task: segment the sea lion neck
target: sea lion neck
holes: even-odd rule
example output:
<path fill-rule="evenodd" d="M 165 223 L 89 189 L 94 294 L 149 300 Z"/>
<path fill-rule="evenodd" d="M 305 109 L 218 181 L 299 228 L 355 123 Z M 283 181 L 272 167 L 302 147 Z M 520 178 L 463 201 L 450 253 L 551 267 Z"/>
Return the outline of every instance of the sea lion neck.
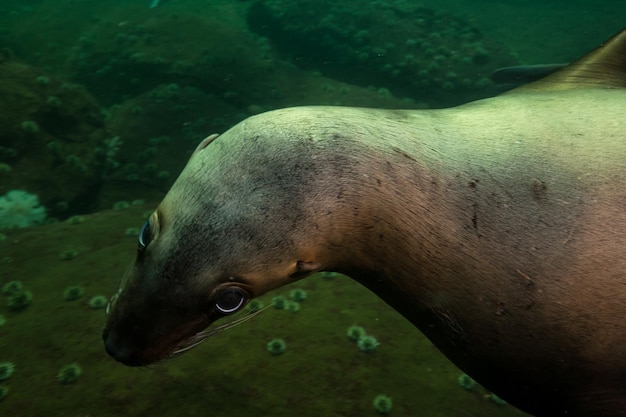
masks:
<path fill-rule="evenodd" d="M 577 292 L 589 268 L 586 258 L 574 256 L 599 239 L 623 242 L 620 232 L 606 227 L 608 217 L 622 223 L 624 212 L 595 210 L 588 214 L 590 200 L 612 205 L 611 195 L 621 193 L 607 178 L 621 172 L 626 145 L 614 135 L 586 139 L 598 122 L 595 107 L 609 120 L 620 120 L 624 97 L 620 91 L 577 90 L 554 93 L 529 91 L 523 99 L 512 94 L 451 109 L 413 112 L 362 109 L 296 108 L 275 111 L 246 120 L 223 137 L 255 145 L 267 162 L 262 177 L 273 193 L 288 192 L 295 203 L 271 218 L 275 220 L 298 213 L 298 224 L 285 234 L 299 252 L 312 253 L 323 269 L 341 272 L 362 283 L 419 328 L 449 359 L 488 388 L 527 411 L 542 416 L 568 415 L 569 410 L 561 404 L 578 404 L 579 397 L 592 395 L 581 381 L 569 377 L 590 355 L 575 349 L 564 354 L 561 346 L 575 346 L 590 336 L 575 326 L 554 327 L 553 323 L 575 323 L 580 306 L 566 310 L 554 299 L 574 304 L 586 302 Z M 594 261 L 618 274 L 617 254 L 601 253 Z M 523 340 L 559 340 L 532 352 L 532 364 L 527 361 L 529 346 L 518 342 Z M 567 143 L 550 132 L 554 118 L 568 122 L 558 126 Z M 603 160 L 589 176 L 590 160 Z M 598 336 L 610 344 L 616 336 L 608 333 Z M 607 380 L 619 380 L 622 375 L 615 371 Z M 602 319 L 615 324 L 616 319 L 606 314 Z M 587 408 L 600 415 L 601 405 Z M 567 116 L 575 108 L 579 118 Z M 273 167 L 274 159 L 283 165 Z"/>
<path fill-rule="evenodd" d="M 325 269 L 345 272 L 370 288 L 382 280 L 397 290 L 427 298 L 436 288 L 445 286 L 447 282 L 429 280 L 431 265 L 439 270 L 445 263 L 452 272 L 455 260 L 443 253 L 458 245 L 458 255 L 472 250 L 458 243 L 455 236 L 460 228 L 471 227 L 471 217 L 465 210 L 463 196 L 471 187 L 459 173 L 463 171 L 463 158 L 458 154 L 466 145 L 452 146 L 442 133 L 450 119 L 447 113 L 440 111 L 411 112 L 358 109 L 344 109 L 344 117 L 338 117 L 330 108 L 319 107 L 280 110 L 246 120 L 234 134 L 239 137 L 249 137 L 263 131 L 263 148 L 274 148 L 279 160 L 296 159 L 307 168 L 307 177 L 285 175 L 298 185 L 299 210 L 303 220 L 296 241 L 303 242 Z M 451 216 L 439 209 L 445 205 L 460 208 Z M 375 128 L 365 120 L 375 117 L 381 122 Z M 396 302 L 383 296 L 388 303 Z"/>

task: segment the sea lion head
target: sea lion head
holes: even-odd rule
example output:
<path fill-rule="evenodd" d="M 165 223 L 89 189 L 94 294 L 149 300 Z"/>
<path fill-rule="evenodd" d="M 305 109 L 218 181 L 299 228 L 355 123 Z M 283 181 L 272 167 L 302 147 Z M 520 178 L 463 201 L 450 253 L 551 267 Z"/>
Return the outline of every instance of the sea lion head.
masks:
<path fill-rule="evenodd" d="M 313 247 L 300 242 L 307 242 L 303 235 L 313 236 L 315 226 L 301 209 L 300 202 L 311 172 L 304 166 L 302 157 L 290 156 L 276 157 L 279 150 L 270 145 L 256 146 L 257 137 L 240 140 L 238 127 L 230 132 L 211 144 L 217 135 L 210 136 L 199 145 L 182 173 L 159 206 L 146 222 L 139 233 L 136 259 L 127 271 L 107 310 L 107 318 L 103 335 L 107 352 L 118 361 L 131 366 L 147 365 L 189 349 L 211 333 L 202 331 L 216 320 L 241 310 L 249 300 L 272 289 L 303 277 L 321 268 Z M 268 158 L 275 160 L 271 167 L 262 162 Z"/>

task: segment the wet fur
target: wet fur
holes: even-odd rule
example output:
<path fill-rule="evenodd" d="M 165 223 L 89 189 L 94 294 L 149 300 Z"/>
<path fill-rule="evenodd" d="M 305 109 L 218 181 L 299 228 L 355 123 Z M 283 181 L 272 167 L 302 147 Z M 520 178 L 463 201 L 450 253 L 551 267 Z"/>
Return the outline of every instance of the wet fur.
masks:
<path fill-rule="evenodd" d="M 134 365 L 157 361 L 219 317 L 211 306 L 218 287 L 237 284 L 255 297 L 319 269 L 343 272 L 367 286 L 419 328 L 456 365 L 507 401 L 539 417 L 618 417 L 626 415 L 626 255 L 626 89 L 600 89 L 590 84 L 579 89 L 531 89 L 450 109 L 426 111 L 396 111 L 324 107 L 308 107 L 280 110 L 249 118 L 196 152 L 158 209 L 160 234 L 134 266 L 109 315 L 105 335 L 110 352 L 132 352 Z"/>

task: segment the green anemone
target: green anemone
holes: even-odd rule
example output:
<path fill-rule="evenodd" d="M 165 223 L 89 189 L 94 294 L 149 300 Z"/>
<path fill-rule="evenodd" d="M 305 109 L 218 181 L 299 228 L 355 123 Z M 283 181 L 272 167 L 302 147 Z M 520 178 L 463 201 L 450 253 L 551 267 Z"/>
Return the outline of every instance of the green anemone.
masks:
<path fill-rule="evenodd" d="M 467 390 L 471 390 L 475 387 L 476 383 L 471 377 L 466 374 L 463 374 L 459 376 L 457 380 L 460 386 L 465 389 Z"/>
<path fill-rule="evenodd" d="M 378 395 L 374 398 L 373 403 L 375 410 L 379 413 L 383 414 L 387 414 L 391 411 L 392 407 L 392 401 L 390 397 L 380 394 L 382 395 Z"/>
<path fill-rule="evenodd" d="M 78 364 L 74 363 L 65 366 L 58 372 L 57 376 L 57 380 L 62 384 L 70 384 L 75 382 L 81 374 L 82 370 Z"/>
<path fill-rule="evenodd" d="M 73 301 L 79 299 L 84 293 L 84 291 L 83 287 L 77 286 L 69 286 L 64 290 L 63 295 L 63 296 L 66 301 Z"/>
<path fill-rule="evenodd" d="M 66 250 L 65 250 L 59 254 L 60 259 L 65 260 L 70 260 L 75 259 L 79 252 L 74 249 L 68 249 Z"/>
<path fill-rule="evenodd" d="M 365 335 L 358 340 L 357 345 L 360 350 L 368 353 L 374 351 L 380 344 L 374 336 Z"/>
<path fill-rule="evenodd" d="M 286 344 L 283 339 L 277 338 L 270 340 L 270 342 L 268 342 L 267 347 L 268 351 L 273 355 L 279 355 L 283 353 L 286 349 Z"/>
<path fill-rule="evenodd" d="M 305 300 L 307 296 L 307 292 L 305 290 L 301 289 L 295 289 L 291 291 L 290 290 L 289 296 L 293 301 L 300 302 Z"/>
<path fill-rule="evenodd" d="M 2 294 L 5 295 L 9 296 L 14 294 L 23 290 L 23 285 L 21 281 L 17 280 L 12 280 L 3 285 L 2 290 Z"/>
<path fill-rule="evenodd" d="M 19 311 L 25 309 L 32 301 L 33 296 L 31 292 L 26 290 L 22 290 L 15 293 L 8 297 L 8 308 L 13 311 Z"/>
<path fill-rule="evenodd" d="M 294 313 L 298 312 L 300 309 L 300 305 L 299 303 L 295 301 L 290 301 L 292 302 L 287 302 L 287 303 L 284 308 L 287 311 Z"/>
<path fill-rule="evenodd" d="M 261 301 L 256 299 L 252 299 L 246 306 L 249 312 L 253 313 L 258 311 L 264 308 L 264 303 Z"/>
<path fill-rule="evenodd" d="M 0 401 L 4 400 L 7 396 L 9 391 L 9 387 L 4 385 L 0 385 Z"/>
<path fill-rule="evenodd" d="M 98 295 L 91 298 L 88 303 L 91 308 L 94 309 L 101 309 L 105 307 L 108 303 L 108 298 L 104 296 L 100 295 Z"/>
<path fill-rule="evenodd" d="M 281 295 L 272 298 L 272 304 L 274 308 L 279 309 L 285 309 L 286 306 L 288 302 L 287 298 Z"/>
<path fill-rule="evenodd" d="M 15 365 L 11 362 L 0 362 L 0 381 L 4 381 L 10 378 L 14 372 L 15 368 Z"/>
<path fill-rule="evenodd" d="M 346 333 L 348 338 L 356 342 L 357 342 L 366 335 L 366 333 L 363 327 L 354 325 L 348 328 Z"/>

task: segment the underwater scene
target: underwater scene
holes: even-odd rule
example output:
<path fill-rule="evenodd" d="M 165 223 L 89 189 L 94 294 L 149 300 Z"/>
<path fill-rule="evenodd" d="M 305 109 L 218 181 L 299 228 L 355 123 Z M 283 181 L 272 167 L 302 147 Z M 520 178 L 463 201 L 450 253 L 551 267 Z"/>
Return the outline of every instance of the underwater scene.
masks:
<path fill-rule="evenodd" d="M 423 0 L 0 0 L 0 313 L 0 417 L 211 416 L 348 416 L 501 417 L 528 416 L 457 368 L 417 328 L 368 289 L 341 273 L 321 271 L 255 298 L 229 320 L 255 315 L 214 335 L 184 355 L 143 367 L 126 367 L 106 354 L 102 334 L 107 307 L 147 233 L 141 227 L 168 191 L 202 139 L 214 133 L 221 134 L 250 116 L 290 106 L 321 105 L 393 109 L 440 109 L 494 96 L 529 81 L 521 78 L 501 80 L 492 75 L 500 68 L 541 65 L 539 72 L 574 61 L 626 27 L 626 0 Z"/>

